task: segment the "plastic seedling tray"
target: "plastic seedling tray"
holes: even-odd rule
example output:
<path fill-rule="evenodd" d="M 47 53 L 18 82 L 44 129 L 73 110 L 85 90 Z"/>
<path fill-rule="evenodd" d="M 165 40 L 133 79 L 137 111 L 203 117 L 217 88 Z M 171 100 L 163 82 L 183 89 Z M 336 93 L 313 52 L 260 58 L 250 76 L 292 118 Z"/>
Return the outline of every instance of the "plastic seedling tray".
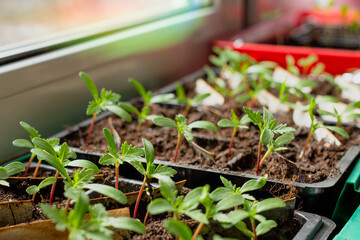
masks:
<path fill-rule="evenodd" d="M 347 223 L 342 229 L 339 234 L 335 236 L 334 240 L 352 240 L 359 239 L 360 233 L 359 222 L 360 224 L 360 205 Z"/>

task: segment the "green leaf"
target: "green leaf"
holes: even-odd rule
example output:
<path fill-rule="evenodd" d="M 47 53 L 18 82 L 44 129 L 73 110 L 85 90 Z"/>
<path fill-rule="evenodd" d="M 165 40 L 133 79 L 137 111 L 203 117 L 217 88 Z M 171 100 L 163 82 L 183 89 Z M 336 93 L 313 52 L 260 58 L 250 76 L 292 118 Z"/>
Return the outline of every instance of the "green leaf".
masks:
<path fill-rule="evenodd" d="M 5 187 L 10 187 L 10 185 L 7 181 L 3 180 L 0 180 L 0 185 L 7 186 Z"/>
<path fill-rule="evenodd" d="M 233 224 L 243 220 L 248 217 L 249 217 L 249 212 L 248 214 L 245 210 L 239 209 L 240 210 L 231 211 L 230 213 L 226 214 L 222 213 L 218 213 L 214 215 L 214 220 L 216 220 L 222 223 L 233 223 Z"/>
<path fill-rule="evenodd" d="M 103 131 L 106 139 L 109 146 L 108 147 L 109 152 L 113 154 L 117 154 L 117 147 L 114 139 L 112 134 L 111 133 L 107 128 L 104 128 Z"/>
<path fill-rule="evenodd" d="M 54 177 L 50 177 L 46 179 L 41 182 L 40 183 L 38 186 L 39 189 L 41 189 L 53 184 L 54 182 L 55 184 L 56 178 Z"/>
<path fill-rule="evenodd" d="M 123 109 L 118 106 L 114 105 L 108 105 L 110 106 L 106 106 L 106 109 L 112 112 L 121 118 L 122 118 L 128 122 L 131 122 L 132 120 L 132 119 L 129 113 L 127 112 Z"/>
<path fill-rule="evenodd" d="M 149 210 L 150 214 L 155 215 L 167 212 L 172 212 L 175 210 L 169 201 L 166 200 L 162 198 L 158 198 L 156 199 L 155 199 L 149 204 L 147 209 Z"/>
<path fill-rule="evenodd" d="M 187 142 L 191 143 L 192 142 L 194 137 L 192 133 L 189 131 L 185 131 L 183 134 L 185 138 L 187 141 Z"/>
<path fill-rule="evenodd" d="M 104 165 L 115 165 L 115 158 L 111 155 L 107 153 L 99 159 L 99 164 Z"/>
<path fill-rule="evenodd" d="M 40 203 L 40 207 L 43 212 L 46 216 L 48 218 L 52 220 L 52 222 L 56 223 L 56 229 L 60 231 L 64 231 L 66 228 L 67 219 L 66 218 L 66 213 L 64 210 L 60 210 L 55 206 L 52 207 L 52 206 L 46 204 Z"/>
<path fill-rule="evenodd" d="M 349 119 L 359 119 L 360 118 L 360 114 L 358 113 L 354 113 L 347 115 L 346 118 Z"/>
<path fill-rule="evenodd" d="M 286 206 L 285 202 L 283 200 L 276 198 L 268 198 L 258 203 L 258 206 L 257 204 L 256 209 L 257 213 L 263 212 L 269 210 L 277 208 L 281 208 Z"/>
<path fill-rule="evenodd" d="M 254 233 L 247 228 L 246 224 L 242 221 L 241 221 L 235 224 L 236 229 L 237 228 L 247 236 L 247 237 L 252 238 L 254 237 Z"/>
<path fill-rule="evenodd" d="M 122 204 L 126 204 L 127 202 L 127 197 L 119 190 L 113 187 L 101 184 L 86 184 L 83 188 L 92 190 L 101 194 L 109 197 L 113 199 Z"/>
<path fill-rule="evenodd" d="M 140 222 L 136 219 L 131 218 L 127 217 L 120 217 L 116 218 L 109 218 L 109 220 L 108 222 L 112 227 L 120 229 L 124 229 L 128 230 L 141 234 L 145 234 L 146 232 L 146 227 Z"/>
<path fill-rule="evenodd" d="M 158 126 L 165 127 L 178 128 L 178 127 L 174 120 L 170 119 L 171 118 L 161 117 L 155 117 L 157 118 L 153 119 L 153 123 Z"/>
<path fill-rule="evenodd" d="M 209 222 L 206 216 L 201 210 L 202 209 L 198 209 L 194 210 L 184 210 L 183 213 L 184 214 L 188 216 L 192 219 L 198 222 L 204 223 L 205 224 L 209 224 Z"/>
<path fill-rule="evenodd" d="M 77 167 L 87 169 L 93 170 L 93 174 L 97 174 L 99 173 L 99 169 L 98 169 L 97 165 L 90 161 L 81 159 L 79 159 L 71 161 L 66 165 L 72 167 Z"/>
<path fill-rule="evenodd" d="M 17 174 L 17 173 L 25 171 L 25 167 L 23 163 L 19 162 L 14 162 L 7 164 L 5 167 L 6 170 L 9 176 L 11 176 Z"/>
<path fill-rule="evenodd" d="M 336 97 L 329 95 L 322 95 L 324 96 L 319 96 L 315 99 L 319 102 L 325 102 L 338 103 L 339 101 Z"/>
<path fill-rule="evenodd" d="M 224 238 L 218 235 L 214 235 L 213 240 L 238 240 L 235 238 Z"/>
<path fill-rule="evenodd" d="M 167 166 L 168 165 L 161 165 L 159 164 L 151 175 L 153 177 L 157 179 L 159 179 L 163 177 L 164 176 L 169 177 L 173 177 L 177 172 L 176 170 L 172 168 Z"/>
<path fill-rule="evenodd" d="M 184 88 L 183 87 L 181 84 L 177 83 L 176 86 L 176 91 L 177 99 L 179 103 L 186 104 L 187 102 L 187 100 Z"/>
<path fill-rule="evenodd" d="M 277 134 L 282 134 L 291 132 L 295 132 L 296 131 L 295 129 L 291 127 L 287 127 L 287 125 L 285 124 L 279 124 L 279 125 L 275 127 L 272 131 Z"/>
<path fill-rule="evenodd" d="M 219 201 L 223 199 L 232 195 L 233 195 L 233 192 L 229 189 L 224 187 L 220 187 L 216 189 L 211 193 L 210 197 L 215 201 Z"/>
<path fill-rule="evenodd" d="M 146 173 L 146 171 L 144 167 L 140 161 L 131 161 L 129 162 L 141 175 L 145 175 Z"/>
<path fill-rule="evenodd" d="M 175 97 L 175 95 L 171 93 L 167 94 L 161 94 L 153 96 L 150 101 L 151 104 L 156 103 L 165 103 L 170 101 L 174 99 Z"/>
<path fill-rule="evenodd" d="M 262 118 L 260 113 L 259 112 L 255 112 L 248 108 L 244 106 L 244 108 L 243 106 L 245 112 L 250 119 L 252 123 L 260 127 L 262 123 Z"/>
<path fill-rule="evenodd" d="M 323 126 L 326 128 L 330 130 L 331 131 L 335 132 L 339 134 L 347 139 L 349 138 L 349 134 L 346 132 L 347 131 L 339 127 L 333 126 Z"/>
<path fill-rule="evenodd" d="M 277 225 L 277 223 L 273 220 L 269 220 L 262 222 L 256 226 L 256 232 L 258 236 L 262 235 L 270 231 L 271 229 L 276 227 Z"/>
<path fill-rule="evenodd" d="M 140 113 L 138 109 L 132 105 L 128 103 L 124 102 L 119 102 L 118 104 L 120 108 L 121 108 L 130 113 L 133 113 L 137 115 L 140 115 Z"/>
<path fill-rule="evenodd" d="M 229 127 L 234 127 L 235 125 L 231 120 L 227 119 L 222 119 L 216 124 L 220 127 L 224 127 L 222 128 Z"/>
<path fill-rule="evenodd" d="M 90 101 L 86 111 L 87 116 L 88 115 L 94 115 L 95 113 L 99 113 L 101 112 L 101 108 L 98 102 L 94 101 Z"/>
<path fill-rule="evenodd" d="M 83 223 L 84 217 L 87 212 L 88 212 L 89 204 L 89 198 L 84 191 L 79 191 L 78 197 L 76 200 L 76 202 L 74 208 L 69 212 L 68 217 L 72 227 L 76 229 L 78 229 Z"/>
<path fill-rule="evenodd" d="M 186 195 L 184 199 L 182 204 L 183 204 L 184 209 L 195 209 L 199 204 L 199 199 L 202 192 L 202 188 L 200 187 L 194 189 L 187 194 Z"/>
<path fill-rule="evenodd" d="M 147 97 L 146 91 L 144 87 L 139 82 L 132 78 L 129 78 L 129 82 L 133 85 L 142 98 L 146 99 Z"/>
<path fill-rule="evenodd" d="M 320 109 L 318 109 L 317 112 L 319 115 L 324 116 L 331 116 L 336 117 L 336 114 L 335 114 L 331 112 Z"/>
<path fill-rule="evenodd" d="M 31 186 L 26 189 L 26 192 L 30 195 L 32 195 L 38 193 L 40 190 L 41 189 L 37 187 L 39 186 L 33 185 Z"/>
<path fill-rule="evenodd" d="M 57 153 L 59 161 L 65 166 L 67 161 L 72 158 L 72 159 L 76 158 L 76 153 L 68 147 L 67 143 L 65 142 L 64 142 L 59 149 Z"/>
<path fill-rule="evenodd" d="M 98 91 L 94 83 L 88 75 L 84 72 L 80 72 L 79 75 L 80 77 L 84 82 L 88 88 L 95 100 L 98 100 L 99 98 Z"/>
<path fill-rule="evenodd" d="M 232 195 L 218 202 L 215 206 L 216 212 L 222 211 L 225 210 L 232 208 L 236 206 L 242 205 L 244 201 L 243 197 L 240 195 Z"/>
<path fill-rule="evenodd" d="M 347 105 L 347 106 L 344 111 L 344 113 L 346 112 L 350 112 L 356 109 L 359 109 L 360 107 L 360 101 L 356 101 L 358 102 L 353 102 Z"/>
<path fill-rule="evenodd" d="M 200 121 L 196 121 L 189 124 L 188 127 L 190 129 L 197 128 L 210 130 L 214 132 L 217 132 L 217 128 L 215 124 L 211 122 L 202 120 L 198 120 Z"/>
<path fill-rule="evenodd" d="M 275 146 L 278 147 L 282 146 L 292 141 L 295 137 L 292 133 L 286 133 L 282 135 L 277 138 L 274 143 L 275 143 Z"/>
<path fill-rule="evenodd" d="M 316 98 L 312 98 L 309 106 L 309 110 L 308 110 L 312 123 L 314 120 L 313 111 L 315 107 L 316 104 L 315 99 Z"/>
<path fill-rule="evenodd" d="M 261 135 L 260 140 L 261 138 L 261 143 L 265 144 L 263 145 L 267 145 L 273 140 L 274 136 L 274 133 L 270 130 L 268 128 L 264 128 L 264 129 Z"/>
<path fill-rule="evenodd" d="M 17 139 L 13 141 L 12 144 L 17 147 L 19 147 L 30 148 L 30 149 L 34 147 L 32 143 L 29 140 L 25 139 Z"/>
<path fill-rule="evenodd" d="M 28 133 L 30 137 L 31 140 L 36 137 L 40 138 L 40 135 L 36 129 L 34 128 L 29 124 L 23 121 L 21 121 L 20 124 Z"/>
<path fill-rule="evenodd" d="M 6 179 L 10 176 L 9 175 L 7 171 L 4 167 L 0 166 L 0 179 L 3 180 L 1 179 Z"/>
<path fill-rule="evenodd" d="M 169 232 L 175 236 L 178 236 L 180 240 L 191 240 L 193 235 L 191 229 L 184 223 L 183 222 L 172 219 L 167 219 L 165 223 L 165 227 Z"/>
<path fill-rule="evenodd" d="M 146 140 L 147 139 L 142 139 L 142 140 L 144 147 L 145 157 L 147 165 L 149 165 L 153 163 L 154 161 L 155 155 L 153 146 L 150 141 Z"/>
<path fill-rule="evenodd" d="M 269 123 L 274 119 L 272 114 L 267 108 L 263 107 L 263 118 L 264 122 L 267 121 Z"/>
<path fill-rule="evenodd" d="M 209 93 L 203 93 L 205 94 L 200 94 L 195 96 L 192 101 L 195 103 L 201 102 L 202 101 L 207 98 L 212 94 Z"/>
<path fill-rule="evenodd" d="M 159 178 L 160 191 L 162 196 L 166 199 L 171 202 L 175 202 L 177 194 L 177 192 L 175 184 L 171 179 L 172 178 L 161 178 L 160 180 Z"/>
<path fill-rule="evenodd" d="M 38 147 L 42 149 L 54 157 L 57 158 L 57 154 L 52 146 L 45 140 L 44 139 L 35 137 L 35 138 L 32 139 L 33 144 Z"/>
<path fill-rule="evenodd" d="M 258 179 L 257 180 L 253 179 L 246 182 L 243 185 L 240 189 L 240 193 L 243 193 L 260 189 L 261 188 L 266 184 L 266 177 L 262 177 Z"/>
<path fill-rule="evenodd" d="M 137 160 L 141 157 L 142 157 L 144 153 L 143 149 L 139 148 L 135 146 L 134 147 L 130 144 L 129 146 L 126 141 L 122 144 L 121 149 L 123 158 L 127 161 L 130 161 Z"/>

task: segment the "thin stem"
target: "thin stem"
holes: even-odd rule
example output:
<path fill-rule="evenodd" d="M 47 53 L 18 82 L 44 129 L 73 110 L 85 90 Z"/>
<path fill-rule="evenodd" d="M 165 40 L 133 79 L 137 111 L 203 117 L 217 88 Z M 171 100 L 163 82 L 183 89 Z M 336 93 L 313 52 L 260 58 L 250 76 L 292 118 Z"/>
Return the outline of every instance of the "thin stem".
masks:
<path fill-rule="evenodd" d="M 136 138 L 137 141 L 139 137 L 140 128 L 141 129 L 142 124 L 139 120 L 136 132 L 136 136 L 135 134 Z"/>
<path fill-rule="evenodd" d="M 43 160 L 38 160 L 38 161 L 37 165 L 33 174 L 33 178 L 35 178 L 37 175 L 40 165 L 42 161 Z"/>
<path fill-rule="evenodd" d="M 261 167 L 264 161 L 270 154 L 273 150 L 272 146 L 271 148 L 270 146 L 269 148 L 263 157 L 260 162 L 260 166 L 258 167 Z"/>
<path fill-rule="evenodd" d="M 144 218 L 143 224 L 146 225 L 146 222 L 148 218 L 149 214 L 149 210 L 148 209 Z"/>
<path fill-rule="evenodd" d="M 193 141 L 190 143 L 198 150 L 203 154 L 207 156 L 205 157 L 209 157 L 215 164 L 215 158 L 214 153 L 211 152 L 201 147 Z"/>
<path fill-rule="evenodd" d="M 314 131 L 313 128 L 312 128 L 310 132 L 306 142 L 304 146 L 303 150 L 300 154 L 300 158 L 303 158 L 305 154 L 306 148 L 307 150 L 308 143 L 309 143 Z"/>
<path fill-rule="evenodd" d="M 184 111 L 183 116 L 186 117 L 187 117 L 190 109 L 191 109 L 191 105 L 187 104 Z"/>
<path fill-rule="evenodd" d="M 179 149 L 181 142 L 182 138 L 182 134 L 178 134 L 178 138 L 176 147 L 175 154 L 173 162 L 176 162 L 179 150 Z"/>
<path fill-rule="evenodd" d="M 254 219 L 249 220 L 251 221 L 252 230 L 254 234 L 254 238 L 252 239 L 257 240 L 256 230 L 255 221 Z"/>
<path fill-rule="evenodd" d="M 33 160 L 35 156 L 35 154 L 32 154 L 28 162 L 26 169 L 24 173 L 24 177 L 26 177 L 31 163 Z"/>
<path fill-rule="evenodd" d="M 49 203 L 52 204 L 53 197 L 54 195 L 55 189 L 59 174 L 59 173 L 57 170 L 55 177 L 55 181 L 52 186 L 50 197 Z"/>
<path fill-rule="evenodd" d="M 86 146 L 87 146 L 89 142 L 93 128 L 97 114 L 98 113 L 94 113 L 93 116 L 91 124 L 89 130 L 89 132 L 86 139 L 86 144 L 85 142 Z"/>
<path fill-rule="evenodd" d="M 140 190 L 137 198 L 135 207 L 134 212 L 133 218 L 136 219 L 138 208 L 142 194 L 144 190 L 147 180 L 147 176 L 145 176 L 144 179 L 143 183 Z"/>
<path fill-rule="evenodd" d="M 115 182 L 116 180 L 115 184 L 115 188 L 118 189 L 119 177 L 119 166 L 114 167 L 117 169 L 115 169 L 116 173 L 116 177 Z"/>
<path fill-rule="evenodd" d="M 192 240 L 195 240 L 197 236 L 198 236 L 202 229 L 204 225 L 205 224 L 201 222 L 198 226 L 195 232 L 192 237 Z"/>
<path fill-rule="evenodd" d="M 238 128 L 235 126 L 233 130 L 233 131 L 230 142 L 229 147 L 228 153 L 228 157 L 232 156 L 231 155 L 231 150 L 235 136 L 236 136 L 237 130 Z"/>
<path fill-rule="evenodd" d="M 32 198 L 32 202 L 34 202 L 36 194 L 37 193 L 33 194 Z"/>
<path fill-rule="evenodd" d="M 261 140 L 259 140 L 258 149 L 258 156 L 257 165 L 256 174 L 257 176 L 260 168 L 261 149 L 262 145 L 261 143 Z"/>
<path fill-rule="evenodd" d="M 69 209 L 69 208 L 71 200 L 69 197 L 67 200 L 66 209 L 65 207 L 66 213 Z"/>

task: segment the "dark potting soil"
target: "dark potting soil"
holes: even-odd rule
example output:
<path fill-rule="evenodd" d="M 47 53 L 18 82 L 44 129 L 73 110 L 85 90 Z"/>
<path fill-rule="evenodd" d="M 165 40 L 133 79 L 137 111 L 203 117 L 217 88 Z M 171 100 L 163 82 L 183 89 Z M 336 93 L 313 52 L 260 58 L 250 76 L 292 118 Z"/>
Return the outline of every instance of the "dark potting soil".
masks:
<path fill-rule="evenodd" d="M 270 178 L 289 181 L 295 181 L 309 183 L 322 181 L 328 177 L 335 177 L 340 173 L 336 166 L 349 147 L 360 142 L 358 129 L 351 126 L 345 127 L 351 138 L 338 147 L 316 142 L 312 137 L 304 158 L 299 160 L 299 155 L 307 139 L 309 129 L 294 126 L 291 113 L 276 117 L 279 123 L 285 123 L 297 129 L 294 140 L 287 145 L 289 150 L 271 154 L 264 163 L 260 170 L 259 175 L 268 174 Z M 196 143 L 214 154 L 215 162 L 208 160 L 184 140 L 182 140 L 177 161 L 181 164 L 199 166 L 203 168 L 224 171 L 230 170 L 253 174 L 255 173 L 256 168 L 259 134 L 259 130 L 251 124 L 249 130 L 243 129 L 238 131 L 231 150 L 231 157 L 227 156 L 232 128 L 219 128 L 218 134 L 207 130 L 193 130 Z M 151 121 L 147 121 L 141 129 L 138 140 L 136 135 L 137 122 L 127 123 L 115 115 L 111 116 L 114 127 L 123 140 L 131 144 L 142 147 L 141 138 L 149 140 L 154 146 L 156 159 L 172 161 L 174 157 L 177 140 L 177 129 L 154 126 Z M 89 145 L 87 146 L 82 145 L 83 139 L 87 135 L 88 127 L 81 128 L 79 132 L 72 133 L 64 140 L 71 146 L 78 147 L 83 150 L 91 152 L 106 152 L 108 145 L 103 134 L 103 127 L 110 128 L 109 122 L 106 117 L 95 124 Z M 216 108 L 208 107 L 202 108 L 198 112 L 195 108 L 190 111 L 188 118 L 190 122 L 198 120 L 208 120 L 216 124 L 221 118 L 230 118 L 230 109 L 234 109 L 238 116 L 244 114 L 242 105 L 230 101 L 224 105 Z M 173 119 L 176 114 L 183 112 L 184 107 L 171 105 L 156 105 L 152 106 L 151 113 L 168 117 Z M 267 151 L 263 145 L 262 155 Z"/>

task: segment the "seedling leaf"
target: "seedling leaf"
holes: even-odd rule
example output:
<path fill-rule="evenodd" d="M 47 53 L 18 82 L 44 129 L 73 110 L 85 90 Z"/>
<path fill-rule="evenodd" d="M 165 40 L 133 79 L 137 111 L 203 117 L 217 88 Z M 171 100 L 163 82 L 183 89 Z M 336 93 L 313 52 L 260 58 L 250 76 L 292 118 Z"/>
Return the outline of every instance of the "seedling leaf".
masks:
<path fill-rule="evenodd" d="M 92 190 L 97 192 L 101 194 L 109 197 L 113 199 L 122 204 L 126 204 L 127 202 L 127 197 L 119 190 L 113 187 L 101 184 L 87 184 L 83 186 L 83 188 Z"/>
<path fill-rule="evenodd" d="M 200 120 L 198 121 L 196 121 L 189 124 L 188 127 L 189 129 L 198 128 L 210 130 L 214 132 L 217 132 L 217 128 L 216 125 L 208 121 Z"/>
<path fill-rule="evenodd" d="M 13 141 L 12 144 L 17 147 L 19 147 L 30 148 L 30 149 L 34 147 L 32 143 L 29 140 L 25 139 L 17 139 Z"/>
<path fill-rule="evenodd" d="M 128 113 L 123 109 L 115 105 L 110 105 L 105 107 L 106 109 L 112 112 L 121 118 L 125 119 L 127 122 L 131 122 L 132 120 L 132 118 L 129 113 Z"/>
<path fill-rule="evenodd" d="M 80 77 L 84 82 L 88 88 L 95 100 L 98 100 L 99 98 L 98 91 L 94 83 L 91 79 L 86 73 L 82 72 L 80 72 L 79 75 Z"/>
<path fill-rule="evenodd" d="M 323 126 L 326 128 L 330 130 L 339 134 L 347 139 L 349 138 L 349 134 L 346 132 L 347 131 L 339 127 L 333 126 Z"/>

